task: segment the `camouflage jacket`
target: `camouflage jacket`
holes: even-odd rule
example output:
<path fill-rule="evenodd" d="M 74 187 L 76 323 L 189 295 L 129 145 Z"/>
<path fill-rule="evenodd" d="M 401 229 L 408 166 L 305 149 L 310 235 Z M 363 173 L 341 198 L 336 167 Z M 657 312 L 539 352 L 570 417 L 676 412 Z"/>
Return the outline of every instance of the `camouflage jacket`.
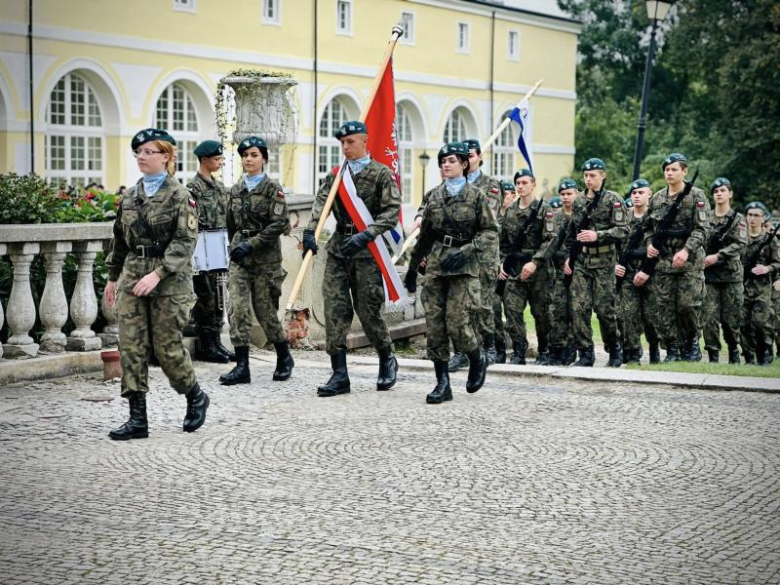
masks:
<path fill-rule="evenodd" d="M 569 255 L 569 250 L 565 244 L 569 226 L 572 216 L 566 214 L 563 208 L 560 208 L 553 213 L 552 223 L 547 217 L 545 220 L 545 234 L 549 234 L 552 240 L 549 245 L 550 247 L 550 260 L 553 268 L 563 274 L 563 266 Z"/>
<path fill-rule="evenodd" d="M 618 258 L 618 265 L 625 254 L 625 262 L 623 265 L 626 270 L 625 280 L 631 282 L 635 274 L 641 270 L 642 264 L 646 261 L 647 243 L 648 241 L 645 234 L 645 225 L 649 216 L 647 211 L 640 217 L 635 216 L 635 210 L 632 208 L 627 211 L 628 215 L 628 235 L 626 239 L 620 247 Z M 625 249 L 633 242 L 631 242 L 639 229 L 638 244 L 631 249 Z"/>
<path fill-rule="evenodd" d="M 509 206 L 501 219 L 500 236 L 500 256 L 502 264 L 511 252 L 527 256 L 520 259 L 518 269 L 528 261 L 533 261 L 538 268 L 546 266 L 553 250 L 550 246 L 554 232 L 554 215 L 551 208 L 544 200 L 535 199 L 527 208 L 521 208 L 519 198 Z M 525 240 L 521 249 L 516 249 L 515 241 L 521 228 L 532 213 L 534 209 L 538 209 L 536 217 L 526 230 Z M 538 271 L 528 279 L 529 283 L 537 278 Z M 549 220 L 551 230 L 547 230 Z"/>
<path fill-rule="evenodd" d="M 667 250 L 661 252 L 661 257 L 657 264 L 656 271 L 663 273 L 680 273 L 694 270 L 703 271 L 704 248 L 709 232 L 709 204 L 703 190 L 694 187 L 691 191 L 683 200 L 679 211 L 670 228 L 677 235 L 668 239 L 666 245 Z M 676 199 L 676 195 L 670 197 L 668 187 L 654 193 L 650 200 L 648 210 L 648 219 L 646 223 L 645 234 L 648 239 L 654 235 L 656 228 Z M 688 262 L 681 268 L 671 268 L 674 255 L 683 248 L 687 249 L 689 254 Z"/>
<path fill-rule="evenodd" d="M 713 213 L 711 217 L 711 231 L 708 238 L 708 246 L 714 243 L 713 240 L 720 234 L 721 248 L 717 252 L 718 262 L 710 267 L 705 268 L 705 280 L 709 283 L 734 282 L 741 282 L 743 278 L 743 267 L 741 261 L 741 254 L 747 243 L 747 226 L 743 215 L 732 209 L 727 215 L 719 217 Z M 719 233 L 726 227 L 732 215 L 734 218 L 726 233 Z"/>
<path fill-rule="evenodd" d="M 374 239 L 398 224 L 401 201 L 400 194 L 394 175 L 389 167 L 372 160 L 361 172 L 353 176 L 358 196 L 363 200 L 374 221 L 367 229 Z M 332 211 L 336 219 L 337 227 L 326 246 L 328 253 L 342 258 L 341 246 L 346 236 L 346 226 L 351 226 L 352 222 L 337 194 L 332 207 Z M 324 180 L 316 196 L 308 229 L 315 229 L 319 218 L 334 180 L 334 173 L 329 173 Z M 373 257 L 368 249 L 363 249 L 354 255 L 354 259 L 365 259 Z"/>
<path fill-rule="evenodd" d="M 614 267 L 614 262 L 617 258 L 617 247 L 623 243 L 628 233 L 628 223 L 627 212 L 622 198 L 614 192 L 607 190 L 603 194 L 596 209 L 590 216 L 590 220 L 584 229 L 595 231 L 598 238 L 596 242 L 583 244 L 583 247 L 601 248 L 606 247 L 613 248 L 613 252 L 590 256 L 584 253 L 578 256 L 578 264 L 588 261 L 588 266 L 601 269 L 608 265 Z M 588 204 L 592 201 L 592 197 L 588 197 L 588 192 L 584 191 L 578 194 L 573 203 L 572 210 L 572 220 L 575 225 L 570 225 L 565 237 L 563 247 L 568 251 L 576 241 L 576 235 L 575 231 L 582 223 Z"/>
<path fill-rule="evenodd" d="M 198 173 L 195 177 L 187 186 L 197 204 L 199 230 L 226 228 L 226 210 L 227 190 L 221 182 L 211 177 L 207 178 Z"/>
<path fill-rule="evenodd" d="M 468 257 L 466 263 L 458 270 L 446 273 L 448 275 L 462 275 L 479 276 L 479 253 L 496 244 L 498 227 L 495 218 L 486 197 L 476 188 L 467 183 L 456 196 L 451 196 L 443 183 L 426 194 L 426 201 L 419 237 L 412 254 L 412 265 L 416 265 L 422 258 L 427 257 L 427 274 L 444 275 L 439 262 L 459 249 Z M 453 245 L 445 245 L 444 240 L 453 237 Z"/>
<path fill-rule="evenodd" d="M 477 188 L 485 197 L 492 212 L 495 218 L 498 216 L 502 201 L 503 193 L 500 183 L 483 172 L 481 172 L 477 180 L 471 183 L 473 187 Z M 499 251 L 497 243 L 496 244 L 488 245 L 484 251 L 479 254 L 479 261 L 484 266 L 497 266 L 499 262 Z"/>
<path fill-rule="evenodd" d="M 109 271 L 109 281 L 117 281 L 121 275 L 121 291 L 129 294 L 139 280 L 154 270 L 162 279 L 153 292 L 152 296 L 167 296 L 192 293 L 192 255 L 196 244 L 198 223 L 195 202 L 187 189 L 172 177 L 168 177 L 154 196 L 146 197 L 141 179 L 123 195 L 114 224 L 113 235 L 106 260 Z"/>
<path fill-rule="evenodd" d="M 287 231 L 290 225 L 287 205 L 283 188 L 276 182 L 266 176 L 250 193 L 244 181 L 240 181 L 232 187 L 227 210 L 226 222 L 232 249 L 245 241 L 249 242 L 253 249 L 243 266 L 275 264 L 280 264 L 282 260 L 280 236 Z"/>
<path fill-rule="evenodd" d="M 766 245 L 761 252 L 756 264 L 769 267 L 769 274 L 762 276 L 752 276 L 744 278 L 744 293 L 745 299 L 756 300 L 760 299 L 770 302 L 772 294 L 772 283 L 780 271 L 780 247 L 776 239 Z M 769 234 L 763 232 L 756 236 L 747 235 L 747 243 L 742 252 L 742 262 L 745 269 L 749 268 L 748 264 Z"/>

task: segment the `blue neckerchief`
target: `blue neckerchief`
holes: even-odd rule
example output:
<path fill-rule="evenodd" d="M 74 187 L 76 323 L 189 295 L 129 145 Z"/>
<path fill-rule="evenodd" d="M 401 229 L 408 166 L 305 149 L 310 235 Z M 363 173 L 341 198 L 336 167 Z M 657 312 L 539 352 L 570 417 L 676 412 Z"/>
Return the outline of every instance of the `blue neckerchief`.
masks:
<path fill-rule="evenodd" d="M 156 194 L 168 175 L 165 171 L 161 173 L 152 175 L 148 174 L 143 174 L 143 181 L 144 191 L 147 197 L 150 197 Z"/>
<path fill-rule="evenodd" d="M 481 170 L 477 170 L 471 173 L 469 173 L 467 178 L 469 184 L 472 184 L 478 180 L 481 175 Z"/>
<path fill-rule="evenodd" d="M 360 172 L 370 163 L 371 159 L 370 154 L 360 159 L 348 160 L 349 167 L 353 174 L 356 174 Z"/>
<path fill-rule="evenodd" d="M 244 175 L 243 179 L 248 191 L 250 192 L 254 190 L 260 183 L 265 177 L 265 173 L 261 173 L 253 176 L 248 175 Z"/>
<path fill-rule="evenodd" d="M 467 181 L 466 177 L 461 176 L 456 178 L 449 178 L 445 179 L 445 185 L 448 192 L 452 197 L 457 196 L 462 189 L 466 185 Z"/>

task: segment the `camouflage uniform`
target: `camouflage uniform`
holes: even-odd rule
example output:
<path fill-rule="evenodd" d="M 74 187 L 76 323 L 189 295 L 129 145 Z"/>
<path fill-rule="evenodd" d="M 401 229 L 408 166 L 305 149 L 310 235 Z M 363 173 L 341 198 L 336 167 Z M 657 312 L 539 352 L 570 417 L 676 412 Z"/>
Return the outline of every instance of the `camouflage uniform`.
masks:
<path fill-rule="evenodd" d="M 774 313 L 774 317 L 772 329 L 774 333 L 775 351 L 775 355 L 780 355 L 780 291 L 776 290 L 773 286 L 771 295 Z"/>
<path fill-rule="evenodd" d="M 570 288 L 565 285 L 565 275 L 563 267 L 569 252 L 563 245 L 564 241 L 560 236 L 568 232 L 571 216 L 567 216 L 563 208 L 561 208 L 555 212 L 551 226 L 548 217 L 545 221 L 545 233 L 549 232 L 550 226 L 553 231 L 554 241 L 551 245 L 550 264 L 549 268 L 550 278 L 550 284 L 548 318 L 550 329 L 549 335 L 551 348 L 556 356 L 560 356 L 561 351 L 572 344 L 572 320 Z"/>
<path fill-rule="evenodd" d="M 775 318 L 772 300 L 772 283 L 775 277 L 780 271 L 780 248 L 775 240 L 764 247 L 755 265 L 763 265 L 769 267 L 769 273 L 763 276 L 745 275 L 744 282 L 744 302 L 741 314 L 741 328 L 743 352 L 747 361 L 755 354 L 760 360 L 762 352 L 767 350 L 771 351 L 774 338 L 772 327 Z M 756 236 L 747 235 L 747 246 L 743 249 L 742 260 L 744 267 L 748 268 L 747 264 L 754 255 L 757 249 L 769 235 L 763 232 Z"/>
<path fill-rule="evenodd" d="M 474 314 L 477 319 L 476 326 L 477 331 L 482 337 L 492 340 L 496 332 L 493 309 L 494 301 L 494 289 L 499 267 L 499 248 L 497 242 L 491 241 L 484 250 L 478 253 L 480 287 L 481 291 L 480 300 L 480 309 Z M 502 203 L 503 195 L 500 183 L 481 171 L 479 178 L 471 184 L 484 195 L 492 212 L 494 217 L 497 217 Z"/>
<path fill-rule="evenodd" d="M 711 214 L 712 230 L 710 236 L 721 232 L 732 216 L 734 218 L 727 232 L 721 236 L 722 246 L 717 253 L 719 262 L 705 269 L 706 294 L 703 313 L 705 320 L 703 331 L 706 349 L 711 352 L 721 350 L 720 328 L 723 327 L 723 335 L 730 351 L 735 351 L 740 342 L 740 322 L 743 303 L 743 267 L 741 261 L 741 254 L 747 243 L 747 228 L 744 217 L 741 213 L 732 210 L 722 218 Z"/>
<path fill-rule="evenodd" d="M 169 176 L 153 197 L 146 197 L 142 180 L 123 195 L 117 214 L 106 264 L 109 270 L 109 281 L 119 281 L 117 304 L 122 370 L 121 394 L 125 397 L 148 392 L 148 362 L 152 344 L 158 360 L 172 387 L 180 394 L 187 394 L 197 382 L 189 354 L 183 345 L 182 330 L 186 324 L 195 299 L 192 286 L 191 258 L 195 246 L 198 226 L 196 204 L 185 187 Z M 162 279 L 149 296 L 134 296 L 132 291 L 138 281 L 154 270 Z"/>
<path fill-rule="evenodd" d="M 323 292 L 326 320 L 326 352 L 332 356 L 347 351 L 346 339 L 356 311 L 365 332 L 373 346 L 380 352 L 393 351 L 393 344 L 381 310 L 384 304 L 384 291 L 381 273 L 369 250 L 363 248 L 351 258 L 346 258 L 340 249 L 345 238 L 359 231 L 355 228 L 340 201 L 336 197 L 332 209 L 337 222 L 335 231 L 326 246 L 328 252 L 323 283 Z M 373 160 L 353 178 L 358 196 L 363 200 L 375 222 L 367 229 L 374 238 L 397 225 L 400 206 L 400 194 L 392 171 L 386 166 Z M 316 197 L 308 229 L 314 230 L 335 177 L 330 173 L 325 178 Z"/>
<path fill-rule="evenodd" d="M 283 189 L 279 184 L 266 176 L 250 193 L 243 179 L 231 189 L 226 220 L 232 250 L 245 241 L 252 245 L 252 252 L 239 264 L 231 259 L 229 267 L 229 288 L 231 301 L 229 315 L 231 341 L 236 347 L 249 345 L 252 325 L 252 309 L 269 342 L 276 344 L 284 342 L 286 338 L 278 317 L 281 288 L 287 272 L 282 268 L 282 260 L 280 236 L 289 229 L 288 209 Z"/>
<path fill-rule="evenodd" d="M 704 283 L 704 246 L 709 230 L 709 205 L 703 190 L 694 187 L 684 199 L 670 230 L 675 236 L 666 241 L 666 252 L 662 251 L 653 276 L 655 301 L 657 309 L 657 328 L 659 336 L 669 353 L 671 347 L 675 352 L 678 345 L 678 328 L 680 337 L 686 345 L 697 345 L 700 331 L 699 312 L 705 292 Z M 654 235 L 656 227 L 676 199 L 676 194 L 670 197 L 668 186 L 652 195 L 649 203 L 645 234 L 647 240 Z M 688 250 L 689 258 L 682 268 L 672 268 L 673 255 L 684 248 Z"/>
<path fill-rule="evenodd" d="M 197 203 L 199 231 L 222 229 L 226 228 L 226 217 L 225 202 L 227 197 L 224 185 L 212 177 L 205 177 L 198 173 L 195 178 L 186 186 Z M 223 313 L 219 306 L 217 293 L 218 289 L 217 276 L 212 273 L 202 273 L 193 275 L 193 283 L 194 291 L 197 296 L 197 301 L 193 310 L 193 317 L 201 333 L 208 334 L 219 334 L 222 327 Z"/>

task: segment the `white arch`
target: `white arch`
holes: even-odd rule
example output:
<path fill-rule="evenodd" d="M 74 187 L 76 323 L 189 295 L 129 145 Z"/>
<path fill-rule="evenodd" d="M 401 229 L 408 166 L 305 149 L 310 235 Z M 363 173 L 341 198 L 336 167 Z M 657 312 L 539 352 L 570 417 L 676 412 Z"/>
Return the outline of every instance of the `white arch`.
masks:
<path fill-rule="evenodd" d="M 186 69 L 180 69 L 172 72 L 156 84 L 151 94 L 152 98 L 150 110 L 150 125 L 154 125 L 155 119 L 155 106 L 159 98 L 165 89 L 173 83 L 179 83 L 187 89 L 192 99 L 198 122 L 198 132 L 200 136 L 216 139 L 217 133 L 214 105 L 216 87 L 212 87 L 207 80 L 194 71 Z"/>
<path fill-rule="evenodd" d="M 397 107 L 403 106 L 407 113 L 410 117 L 412 122 L 413 128 L 419 130 L 416 132 L 413 131 L 413 142 L 415 146 L 424 147 L 429 138 L 429 133 L 426 121 L 426 116 L 423 115 L 423 108 L 417 98 L 410 93 L 404 92 L 396 97 Z"/>
<path fill-rule="evenodd" d="M 76 73 L 81 75 L 87 80 L 94 91 L 101 113 L 104 130 L 107 136 L 119 136 L 124 123 L 124 114 L 125 108 L 118 85 L 105 68 L 97 62 L 90 59 L 81 58 L 68 61 L 60 65 L 55 71 L 50 74 L 46 83 L 43 97 L 38 105 L 38 119 L 43 125 L 43 129 L 47 128 L 46 112 L 52 91 L 61 78 L 69 73 Z"/>
<path fill-rule="evenodd" d="M 358 93 L 353 89 L 347 86 L 335 86 L 324 94 L 318 104 L 316 122 L 315 120 L 314 132 L 319 133 L 319 125 L 325 110 L 329 103 L 335 98 L 339 98 L 346 110 L 350 120 L 357 120 L 360 116 L 362 108 L 362 101 Z"/>
<path fill-rule="evenodd" d="M 454 101 L 449 105 L 448 109 L 444 110 L 445 114 L 440 120 L 438 126 L 439 129 L 437 139 L 441 141 L 446 123 L 452 113 L 456 110 L 461 110 L 466 128 L 468 136 L 479 139 L 480 135 L 479 125 L 477 121 L 479 119 L 470 103 L 466 100 L 461 98 Z"/>

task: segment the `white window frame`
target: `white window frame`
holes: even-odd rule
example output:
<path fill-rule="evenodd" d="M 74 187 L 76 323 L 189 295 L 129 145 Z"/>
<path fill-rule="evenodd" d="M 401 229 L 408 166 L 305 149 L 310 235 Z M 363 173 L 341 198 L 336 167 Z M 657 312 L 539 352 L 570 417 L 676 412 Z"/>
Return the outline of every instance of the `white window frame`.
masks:
<path fill-rule="evenodd" d="M 282 0 L 262 0 L 262 15 L 261 20 L 263 24 L 281 26 L 282 22 L 282 18 L 281 14 L 282 10 Z M 272 16 L 268 15 L 269 10 L 272 6 L 276 14 Z"/>
<path fill-rule="evenodd" d="M 155 103 L 152 126 L 168 131 L 177 141 L 176 173 L 175 177 L 185 184 L 194 178 L 198 169 L 198 161 L 193 151 L 200 141 L 199 133 L 201 128 L 192 96 L 186 87 L 179 82 L 172 82 L 161 93 Z M 183 129 L 174 129 L 174 92 L 176 88 L 183 93 Z M 158 120 L 158 106 L 163 99 L 167 99 L 166 108 L 166 120 Z M 195 129 L 188 128 L 191 121 L 190 112 L 194 118 Z"/>
<path fill-rule="evenodd" d="M 326 106 L 320 118 L 317 129 L 318 134 L 317 169 L 318 182 L 321 183 L 334 166 L 339 165 L 343 159 L 341 144 L 334 136 L 335 130 L 349 120 L 349 115 L 346 106 L 338 97 L 334 97 Z M 334 112 L 334 103 L 341 107 L 338 113 Z M 322 126 L 325 121 L 325 127 Z"/>
<path fill-rule="evenodd" d="M 445 123 L 442 141 L 446 144 L 455 141 L 461 141 L 467 139 L 468 130 L 462 114 L 457 107 L 449 115 Z M 453 128 L 453 124 L 457 124 L 457 127 Z"/>
<path fill-rule="evenodd" d="M 349 36 L 353 36 L 354 7 L 354 4 L 352 0 L 336 0 L 336 34 Z M 340 10 L 343 5 L 347 8 L 347 20 L 346 27 L 341 27 L 340 16 Z"/>
<path fill-rule="evenodd" d="M 278 145 L 272 147 L 268 146 L 268 159 L 264 167 L 264 171 L 267 176 L 277 182 L 281 183 L 282 169 L 282 164 L 281 147 Z"/>
<path fill-rule="evenodd" d="M 412 124 L 412 118 L 404 106 L 400 105 L 397 111 L 397 144 L 403 203 L 413 203 L 414 179 L 415 175 L 414 146 L 414 130 Z"/>
<path fill-rule="evenodd" d="M 517 137 L 512 122 L 501 132 L 493 146 L 493 163 L 491 171 L 495 178 L 512 182 L 515 168 L 515 154 L 517 151 Z M 508 117 L 509 111 L 502 116 L 502 121 Z"/>
<path fill-rule="evenodd" d="M 520 32 L 517 30 L 509 30 L 507 37 L 507 60 L 512 61 L 520 61 Z M 514 36 L 515 41 L 514 46 L 512 40 Z"/>
<path fill-rule="evenodd" d="M 45 176 L 53 183 L 58 185 L 64 181 L 69 185 L 78 184 L 84 186 L 91 182 L 104 184 L 105 180 L 106 155 L 105 157 L 106 140 L 103 121 L 103 109 L 96 93 L 86 78 L 75 72 L 71 72 L 60 78 L 50 94 L 46 112 L 47 129 L 45 141 Z M 82 113 L 85 123 L 80 125 L 73 124 L 73 97 L 71 87 L 74 77 L 84 85 L 84 109 Z M 64 112 L 65 120 L 63 124 L 51 123 L 51 94 L 56 91 L 61 80 L 64 86 Z M 63 159 L 64 169 L 51 169 L 51 153 L 52 141 L 62 139 Z M 84 169 L 73 169 L 74 151 L 80 149 L 73 142 L 83 142 L 83 159 Z M 90 125 L 90 95 L 94 101 L 99 119 L 97 125 Z M 90 140 L 99 140 L 98 158 L 90 158 Z M 100 169 L 90 169 L 96 162 Z"/>
<path fill-rule="evenodd" d="M 196 13 L 197 8 L 196 5 L 196 0 L 173 0 L 173 10 L 181 12 Z"/>
<path fill-rule="evenodd" d="M 406 10 L 401 12 L 401 21 L 404 28 L 404 32 L 400 39 L 401 44 L 412 46 L 416 44 L 415 33 L 415 24 L 416 16 L 414 12 Z"/>
<path fill-rule="evenodd" d="M 459 53 L 466 54 L 470 53 L 470 23 L 462 21 L 458 21 L 456 29 L 456 51 Z M 465 31 L 465 46 L 461 42 L 461 30 Z"/>

